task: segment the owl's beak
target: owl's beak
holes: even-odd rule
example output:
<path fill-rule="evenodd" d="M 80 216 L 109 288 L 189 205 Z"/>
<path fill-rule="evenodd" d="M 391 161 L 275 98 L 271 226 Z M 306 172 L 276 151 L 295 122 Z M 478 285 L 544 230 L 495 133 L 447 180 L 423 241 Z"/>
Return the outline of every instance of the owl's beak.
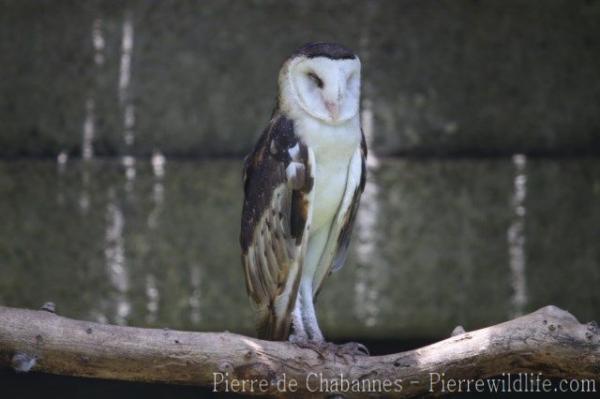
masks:
<path fill-rule="evenodd" d="M 331 117 L 333 121 L 336 121 L 339 117 L 339 106 L 337 102 L 327 101 L 325 101 L 325 106 Z"/>

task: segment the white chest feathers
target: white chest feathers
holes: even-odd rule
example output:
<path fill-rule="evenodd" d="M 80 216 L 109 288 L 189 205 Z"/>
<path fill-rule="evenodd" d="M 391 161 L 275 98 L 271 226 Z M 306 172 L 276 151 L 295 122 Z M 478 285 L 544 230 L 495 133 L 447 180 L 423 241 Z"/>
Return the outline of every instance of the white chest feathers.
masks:
<path fill-rule="evenodd" d="M 345 192 L 348 180 L 349 166 L 352 158 L 360 144 L 361 137 L 360 124 L 358 118 L 354 118 L 345 124 L 335 126 L 317 122 L 311 119 L 300 121 L 295 125 L 301 138 L 315 154 L 315 192 L 311 228 L 311 234 L 318 232 L 321 228 L 329 226 L 336 215 Z"/>

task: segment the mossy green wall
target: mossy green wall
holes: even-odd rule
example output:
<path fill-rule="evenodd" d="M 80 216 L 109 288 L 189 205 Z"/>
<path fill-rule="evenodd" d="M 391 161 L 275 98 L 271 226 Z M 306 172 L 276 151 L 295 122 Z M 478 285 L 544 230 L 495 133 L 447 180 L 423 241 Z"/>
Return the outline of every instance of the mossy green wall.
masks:
<path fill-rule="evenodd" d="M 519 152 L 565 154 L 600 152 L 600 2 L 588 0 L 474 1 L 458 0 L 348 1 L 213 0 L 197 1 L 64 1 L 0 0 L 0 156 L 54 156 L 63 150 L 76 156 L 81 150 L 87 102 L 93 101 L 94 147 L 95 155 L 148 154 L 157 148 L 169 156 L 240 156 L 247 152 L 269 118 L 276 91 L 276 77 L 280 64 L 293 49 L 309 40 L 341 41 L 359 52 L 364 62 L 364 96 L 371 101 L 374 115 L 374 148 L 381 154 L 467 154 L 478 155 Z M 125 102 L 118 98 L 124 24 L 128 20 L 132 27 L 131 77 Z M 127 147 L 124 138 L 124 102 L 134 108 L 134 143 Z M 103 64 L 96 64 L 92 35 L 95 26 L 104 41 Z"/>

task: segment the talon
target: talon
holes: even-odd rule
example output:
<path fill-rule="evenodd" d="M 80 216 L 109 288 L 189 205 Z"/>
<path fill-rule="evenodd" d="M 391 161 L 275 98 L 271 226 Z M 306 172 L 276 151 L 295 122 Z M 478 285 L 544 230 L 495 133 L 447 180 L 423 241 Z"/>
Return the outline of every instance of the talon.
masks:
<path fill-rule="evenodd" d="M 365 356 L 369 356 L 370 354 L 369 350 L 368 349 L 365 345 L 359 343 L 357 349 Z"/>
<path fill-rule="evenodd" d="M 291 337 L 290 342 L 302 349 L 309 349 L 314 351 L 318 355 L 319 359 L 325 359 L 325 353 L 324 353 L 327 349 L 325 344 L 313 341 L 299 339 L 295 337 Z"/>
<path fill-rule="evenodd" d="M 370 353 L 366 346 L 360 343 L 353 342 L 349 342 L 344 344 L 338 345 L 336 352 L 337 354 L 341 355 L 362 356 L 369 356 Z"/>
<path fill-rule="evenodd" d="M 369 356 L 370 353 L 366 346 L 360 343 L 352 342 L 338 345 L 333 343 L 312 341 L 300 339 L 292 336 L 290 342 L 303 349 L 310 349 L 317 353 L 319 359 L 325 359 L 328 353 L 346 359 L 346 356 L 350 356 L 354 362 L 356 356 Z"/>

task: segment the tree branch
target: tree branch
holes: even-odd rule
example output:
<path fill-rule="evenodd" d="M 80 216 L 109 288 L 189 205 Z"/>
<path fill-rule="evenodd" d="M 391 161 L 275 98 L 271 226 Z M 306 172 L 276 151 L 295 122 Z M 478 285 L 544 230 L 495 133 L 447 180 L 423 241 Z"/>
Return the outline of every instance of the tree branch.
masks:
<path fill-rule="evenodd" d="M 600 380 L 600 331 L 594 323 L 582 325 L 570 314 L 553 306 L 548 306 L 528 315 L 480 330 L 459 334 L 445 340 L 419 349 L 391 355 L 353 358 L 330 355 L 322 356 L 316 352 L 284 342 L 269 342 L 229 333 L 186 332 L 105 325 L 61 317 L 48 311 L 36 311 L 0 307 L 0 367 L 12 367 L 23 372 L 29 369 L 54 374 L 111 379 L 196 385 L 212 388 L 216 380 L 218 390 L 242 391 L 248 394 L 265 394 L 281 397 L 287 394 L 292 397 L 303 396 L 324 396 L 320 389 L 328 387 L 344 391 L 343 396 L 348 398 L 365 397 L 365 391 L 374 390 L 382 397 L 412 397 L 426 393 L 432 388 L 438 393 L 442 387 L 440 383 L 430 386 L 443 373 L 445 379 L 478 379 L 510 372 L 543 373 L 543 377 L 564 377 Z M 360 384 L 360 392 L 347 392 L 356 386 Z M 345 379 L 349 383 L 347 390 L 342 384 Z"/>

